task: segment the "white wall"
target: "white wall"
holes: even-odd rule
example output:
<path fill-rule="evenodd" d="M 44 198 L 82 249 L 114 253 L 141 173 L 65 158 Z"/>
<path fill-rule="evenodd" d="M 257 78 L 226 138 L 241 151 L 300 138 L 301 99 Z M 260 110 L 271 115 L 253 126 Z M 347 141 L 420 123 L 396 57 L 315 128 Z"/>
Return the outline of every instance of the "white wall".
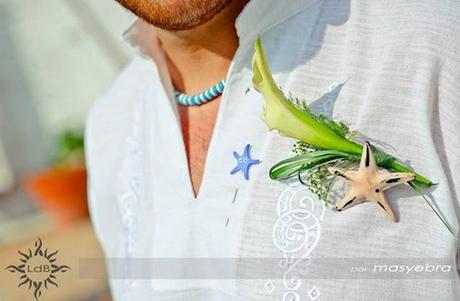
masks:
<path fill-rule="evenodd" d="M 0 138 L 3 142 L 3 148 L 17 185 L 15 189 L 7 195 L 0 196 L 0 211 L 15 216 L 30 211 L 30 202 L 20 187 L 21 180 L 33 171 L 49 167 L 54 150 L 57 134 L 69 128 L 83 128 L 86 114 L 94 100 L 106 90 L 119 71 L 129 60 L 132 55 L 131 50 L 121 40 L 120 35 L 133 21 L 134 17 L 118 5 L 115 0 L 0 0 Z M 0 162 L 4 169 L 7 164 Z M 3 170 L 4 179 L 8 174 Z"/>
<path fill-rule="evenodd" d="M 54 133 L 68 127 L 80 127 L 93 100 L 105 90 L 119 70 L 128 60 L 130 56 L 129 49 L 120 41 L 120 35 L 134 18 L 113 0 L 0 0 L 0 11 L 7 21 L 2 23 L 0 29 L 0 37 L 8 34 L 9 38 L 0 42 L 0 48 L 10 48 L 20 69 L 22 83 L 17 88 L 27 88 L 38 113 L 45 133 Z M 7 69 L 1 68 L 0 73 L 9 73 Z M 3 102 L 0 91 L 0 109 Z M 21 118 L 21 112 L 17 111 L 17 118 Z"/>

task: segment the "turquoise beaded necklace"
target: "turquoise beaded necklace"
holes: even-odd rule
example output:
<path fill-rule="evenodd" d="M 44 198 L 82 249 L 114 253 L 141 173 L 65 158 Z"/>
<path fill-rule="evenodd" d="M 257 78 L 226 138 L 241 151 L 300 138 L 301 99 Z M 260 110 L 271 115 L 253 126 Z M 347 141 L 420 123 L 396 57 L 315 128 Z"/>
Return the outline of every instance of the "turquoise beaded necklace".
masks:
<path fill-rule="evenodd" d="M 210 88 L 198 94 L 193 95 L 189 95 L 176 91 L 175 92 L 175 96 L 176 100 L 180 105 L 187 106 L 197 106 L 203 104 L 212 100 L 216 98 L 222 94 L 225 87 L 225 81 L 224 79 Z"/>

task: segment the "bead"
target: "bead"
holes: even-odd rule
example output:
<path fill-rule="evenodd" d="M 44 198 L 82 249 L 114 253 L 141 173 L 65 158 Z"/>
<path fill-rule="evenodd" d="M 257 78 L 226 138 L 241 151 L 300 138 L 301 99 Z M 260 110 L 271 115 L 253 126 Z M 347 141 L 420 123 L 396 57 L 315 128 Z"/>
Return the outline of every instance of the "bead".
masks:
<path fill-rule="evenodd" d="M 178 104 L 186 106 L 197 106 L 212 100 L 216 98 L 222 94 L 225 87 L 225 81 L 224 79 L 207 90 L 195 95 L 189 95 L 176 91 L 175 92 L 175 97 Z"/>

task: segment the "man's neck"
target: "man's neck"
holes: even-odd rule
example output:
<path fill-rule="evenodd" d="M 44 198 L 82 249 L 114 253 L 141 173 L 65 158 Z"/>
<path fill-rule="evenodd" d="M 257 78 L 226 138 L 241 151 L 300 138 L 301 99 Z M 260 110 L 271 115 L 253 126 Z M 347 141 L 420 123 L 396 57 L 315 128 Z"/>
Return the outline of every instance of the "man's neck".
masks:
<path fill-rule="evenodd" d="M 173 85 L 178 90 L 190 94 L 194 94 L 205 90 L 224 78 L 225 78 L 230 64 L 238 46 L 238 38 L 235 27 L 235 20 L 244 7 L 248 0 L 233 0 L 231 4 L 223 10 L 210 21 L 202 25 L 190 30 L 178 31 L 173 32 L 158 29 L 157 35 L 166 54 L 168 67 Z"/>

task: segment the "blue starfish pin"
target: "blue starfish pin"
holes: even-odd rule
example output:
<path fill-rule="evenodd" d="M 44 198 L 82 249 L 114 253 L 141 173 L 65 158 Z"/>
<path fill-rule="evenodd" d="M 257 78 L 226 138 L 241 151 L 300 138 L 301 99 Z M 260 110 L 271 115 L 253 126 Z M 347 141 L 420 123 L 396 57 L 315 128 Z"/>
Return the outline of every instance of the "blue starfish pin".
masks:
<path fill-rule="evenodd" d="M 230 172 L 231 176 L 240 171 L 243 173 L 245 180 L 249 180 L 249 167 L 255 164 L 258 164 L 262 161 L 258 160 L 255 160 L 250 157 L 250 151 L 251 145 L 247 144 L 244 149 L 243 154 L 241 155 L 234 151 L 233 154 L 237 161 L 236 167 Z"/>

